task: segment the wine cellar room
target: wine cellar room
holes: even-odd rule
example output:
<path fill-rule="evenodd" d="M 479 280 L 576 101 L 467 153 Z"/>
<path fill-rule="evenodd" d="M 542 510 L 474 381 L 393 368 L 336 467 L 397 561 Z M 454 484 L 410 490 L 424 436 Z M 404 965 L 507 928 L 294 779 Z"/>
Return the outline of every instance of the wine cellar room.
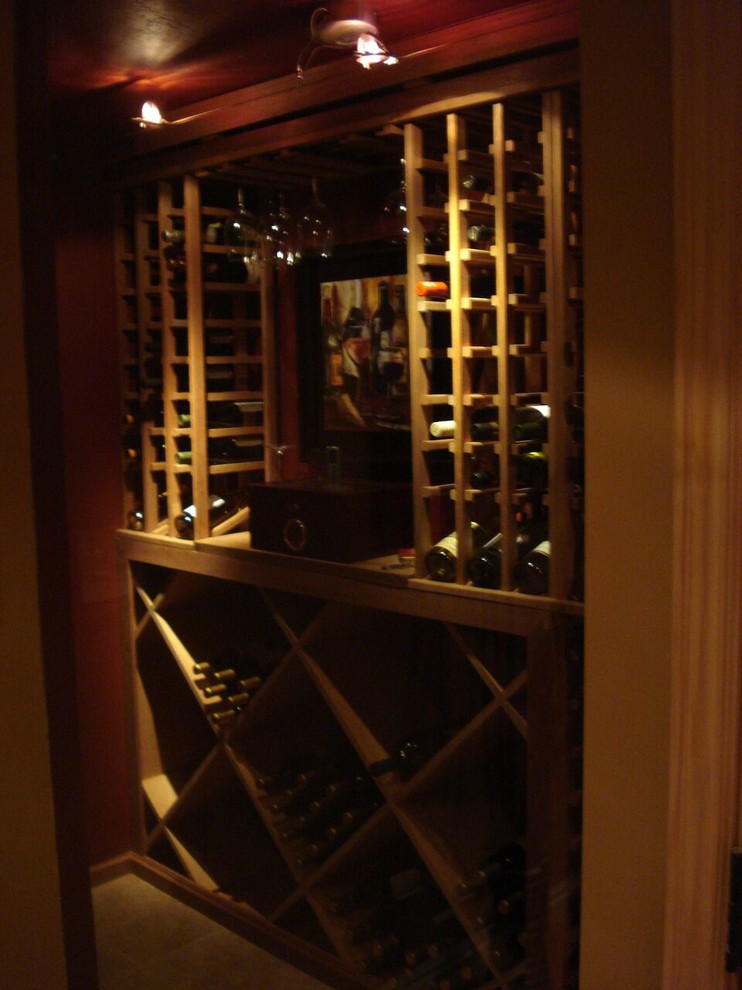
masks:
<path fill-rule="evenodd" d="M 734 990 L 742 960 L 730 899 L 730 854 L 739 843 L 739 398 L 739 186 L 742 13 L 731 0 L 702 4 L 580 1 L 311 3 L 307 0 L 200 5 L 64 2 L 6 9 L 2 16 L 4 104 L 0 185 L 6 228 L 0 432 L 8 497 L 0 535 L 0 632 L 2 649 L 2 986 L 98 988 L 91 888 L 130 871 L 331 987 L 514 990 Z M 332 43 L 332 19 L 364 13 L 381 62 L 366 69 L 353 49 Z M 140 127 L 144 100 L 156 100 L 165 122 Z"/>

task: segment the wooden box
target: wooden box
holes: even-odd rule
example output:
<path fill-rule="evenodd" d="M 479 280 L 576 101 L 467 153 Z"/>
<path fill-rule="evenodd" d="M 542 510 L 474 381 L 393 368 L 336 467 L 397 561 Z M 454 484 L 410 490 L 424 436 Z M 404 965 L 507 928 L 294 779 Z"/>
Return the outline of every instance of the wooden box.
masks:
<path fill-rule="evenodd" d="M 400 548 L 412 545 L 413 531 L 411 492 L 410 485 L 364 481 L 347 481 L 333 482 L 320 479 L 300 479 L 296 480 L 252 484 L 249 488 L 252 548 L 340 562 L 351 562 L 394 553 Z"/>

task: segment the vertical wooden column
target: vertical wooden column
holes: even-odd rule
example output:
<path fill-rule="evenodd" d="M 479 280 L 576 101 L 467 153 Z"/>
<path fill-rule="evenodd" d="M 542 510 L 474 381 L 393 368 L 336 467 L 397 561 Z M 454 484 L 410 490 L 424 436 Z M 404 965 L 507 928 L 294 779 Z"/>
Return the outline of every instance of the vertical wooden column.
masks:
<path fill-rule="evenodd" d="M 586 602 L 584 820 L 580 990 L 656 990 L 661 985 L 668 830 L 668 761 L 672 620 L 673 376 L 674 346 L 670 36 L 669 2 L 646 3 L 628 0 L 619 7 L 599 0 L 585 0 L 581 7 L 582 132 L 585 268 L 585 349 L 589 404 L 586 420 Z M 693 990 L 710 990 L 702 981 Z"/>
<path fill-rule="evenodd" d="M 567 398 L 574 387 L 566 360 L 567 348 L 572 342 L 569 330 L 568 295 L 570 288 L 566 251 L 567 243 L 565 163 L 564 158 L 565 127 L 564 120 L 564 94 L 558 90 L 544 94 L 543 125 L 544 182 L 546 195 L 546 269 L 548 336 L 547 387 L 551 412 L 549 423 L 549 536 L 551 544 L 550 573 L 550 596 L 562 599 L 568 598 L 572 587 L 575 540 L 571 517 L 571 496 L 567 473 L 567 454 L 570 443 L 570 432 L 566 418 Z"/>
<path fill-rule="evenodd" d="M 462 297 L 468 290 L 468 281 L 461 262 L 461 251 L 465 241 L 464 221 L 460 209 L 461 173 L 460 151 L 465 147 L 466 130 L 464 123 L 457 114 L 447 114 L 449 193 L 448 205 L 449 213 L 449 248 L 450 262 L 449 273 L 451 318 L 452 410 L 456 429 L 452 442 L 455 484 L 454 488 L 456 529 L 458 544 L 458 551 L 456 563 L 456 580 L 460 583 L 466 582 L 466 563 L 471 556 L 472 546 L 471 526 L 464 495 L 464 439 L 465 429 L 463 401 L 463 370 L 462 349 L 464 316 L 462 310 Z"/>
<path fill-rule="evenodd" d="M 427 390 L 427 381 L 422 362 L 429 346 L 425 317 L 418 306 L 414 286 L 419 276 L 419 260 L 425 251 L 424 231 L 415 210 L 423 204 L 423 181 L 419 166 L 423 156 L 423 134 L 419 125 L 408 123 L 405 127 L 405 184 L 407 195 L 408 223 L 407 254 L 408 290 L 407 295 L 410 354 L 409 365 L 411 402 L 412 470 L 414 496 L 414 535 L 416 551 L 416 574 L 421 577 L 425 576 L 424 556 L 434 540 L 426 499 L 422 495 L 428 485 L 428 472 L 422 445 L 428 436 L 428 425 L 422 404 Z"/>
<path fill-rule="evenodd" d="M 203 270 L 201 246 L 201 204 L 198 180 L 192 176 L 185 176 L 184 181 L 184 199 L 187 277 L 187 319 L 188 373 L 190 420 L 190 441 L 192 454 L 191 473 L 193 501 L 196 511 L 194 522 L 194 539 L 200 539 L 210 536 L 208 504 L 209 488 L 207 438 L 207 414 L 205 384 Z"/>
<path fill-rule="evenodd" d="M 277 348 L 274 302 L 276 275 L 275 267 L 272 261 L 264 259 L 261 275 L 260 296 L 261 345 L 262 359 L 263 430 L 265 469 L 265 481 L 277 480 L 280 475 L 280 458 L 275 448 L 279 439 L 278 406 Z"/>
<path fill-rule="evenodd" d="M 516 559 L 516 538 L 515 521 L 510 500 L 515 478 L 510 449 L 513 420 L 510 402 L 512 392 L 510 354 L 510 314 L 508 305 L 509 283 L 508 247 L 509 229 L 507 211 L 508 171 L 506 161 L 506 109 L 503 102 L 496 102 L 492 110 L 494 177 L 495 238 L 492 250 L 495 263 L 498 372 L 499 472 L 500 484 L 500 525 L 503 538 L 501 567 L 502 587 L 506 590 L 511 590 L 513 569 Z"/>
<path fill-rule="evenodd" d="M 742 346 L 742 282 L 738 268 L 742 251 L 742 196 L 739 178 L 742 144 L 742 8 L 736 0 L 711 0 L 703 4 L 672 3 L 676 334 L 674 587 L 669 840 L 663 989 L 667 990 L 716 989 L 739 981 L 724 975 L 729 851 L 742 840 L 740 817 L 740 601 L 742 597 Z"/>

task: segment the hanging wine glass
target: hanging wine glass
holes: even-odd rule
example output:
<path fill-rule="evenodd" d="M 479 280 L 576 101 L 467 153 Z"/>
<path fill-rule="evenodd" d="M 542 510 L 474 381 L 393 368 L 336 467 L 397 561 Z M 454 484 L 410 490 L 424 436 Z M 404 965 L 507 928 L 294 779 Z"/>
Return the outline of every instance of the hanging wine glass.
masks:
<path fill-rule="evenodd" d="M 285 204 L 284 192 L 279 192 L 277 207 L 271 202 L 266 220 L 266 238 L 274 263 L 279 267 L 290 266 L 294 264 L 296 251 L 295 246 L 295 223 Z"/>
<path fill-rule="evenodd" d="M 327 258 L 331 256 L 334 248 L 334 232 L 330 223 L 329 212 L 326 206 L 319 197 L 316 178 L 312 178 L 312 198 L 304 209 L 297 225 L 296 258 L 318 257 Z"/>
<path fill-rule="evenodd" d="M 381 230 L 383 238 L 395 244 L 400 244 L 404 243 L 409 232 L 406 201 L 406 187 L 404 173 L 405 161 L 403 157 L 400 161 L 402 172 L 400 185 L 392 192 L 388 196 L 383 204 L 381 218 Z"/>
<path fill-rule="evenodd" d="M 237 195 L 237 207 L 235 213 L 226 219 L 224 225 L 224 238 L 225 244 L 232 248 L 231 260 L 243 263 L 246 269 L 248 281 L 255 281 L 259 278 L 262 261 L 260 235 L 256 218 L 245 206 L 243 189 L 239 187 Z"/>

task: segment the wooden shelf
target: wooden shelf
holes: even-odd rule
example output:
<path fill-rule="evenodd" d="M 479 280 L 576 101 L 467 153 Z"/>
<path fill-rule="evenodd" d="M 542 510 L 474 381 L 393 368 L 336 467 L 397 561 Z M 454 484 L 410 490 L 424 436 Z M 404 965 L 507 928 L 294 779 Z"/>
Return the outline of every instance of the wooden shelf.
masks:
<path fill-rule="evenodd" d="M 476 921 L 488 902 L 462 900 L 458 889 L 492 850 L 517 837 L 529 848 L 552 850 L 539 864 L 553 883 L 562 867 L 554 851 L 551 818 L 575 790 L 563 763 L 574 749 L 565 736 L 572 694 L 581 681 L 578 615 L 552 611 L 552 634 L 544 641 L 544 611 L 516 594 L 498 593 L 482 626 L 481 591 L 437 585 L 432 596 L 419 580 L 402 580 L 392 571 L 386 586 L 369 579 L 371 562 L 363 568 L 292 559 L 239 548 L 237 557 L 228 551 L 248 534 L 206 540 L 191 549 L 175 539 L 167 556 L 153 537 L 122 533 L 121 548 L 134 591 L 149 621 L 140 625 L 130 669 L 137 705 L 142 797 L 157 823 L 144 837 L 143 850 L 168 869 L 173 861 L 195 887 L 227 897 L 233 908 L 265 919 L 280 932 L 302 903 L 304 937 L 338 954 L 350 974 L 362 975 L 368 946 L 348 940 L 347 930 L 368 916 L 367 908 L 338 916 L 330 901 L 385 873 L 411 890 L 395 889 L 409 920 L 408 897 L 416 915 L 451 914 L 461 949 L 491 965 L 492 941 Z M 199 690 L 195 662 L 212 662 L 244 641 L 267 662 L 264 686 L 228 726 L 215 732 L 195 697 Z M 446 728 L 413 771 L 372 772 L 405 735 L 425 734 L 442 723 Z M 346 805 L 325 788 L 335 780 L 361 803 L 338 838 L 325 850 L 324 829 Z M 327 803 L 323 828 L 300 835 L 297 815 L 310 807 L 309 798 Z M 283 778 L 295 787 L 308 786 L 307 797 L 297 801 Z M 542 812 L 534 822 L 527 819 L 526 805 L 533 800 Z M 494 964 L 493 971 L 508 988 L 513 975 Z M 562 638 L 571 637 L 570 665 L 565 666 Z M 579 736 L 579 725 L 569 723 L 570 742 Z M 306 576 L 305 589 L 295 576 L 297 563 Z M 532 705 L 544 721 L 533 724 Z M 200 711 L 199 732 L 191 719 Z"/>

